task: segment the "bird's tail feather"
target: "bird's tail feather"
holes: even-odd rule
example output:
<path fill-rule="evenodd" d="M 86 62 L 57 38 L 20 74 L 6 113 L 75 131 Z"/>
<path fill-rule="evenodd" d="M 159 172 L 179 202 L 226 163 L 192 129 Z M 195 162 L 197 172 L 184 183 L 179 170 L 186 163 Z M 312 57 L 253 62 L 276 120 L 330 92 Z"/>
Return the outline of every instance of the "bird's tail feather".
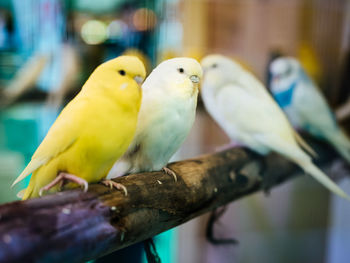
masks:
<path fill-rule="evenodd" d="M 294 136 L 298 144 L 305 150 L 314 158 L 317 158 L 318 156 L 317 154 L 307 142 L 299 135 L 297 131 L 294 131 Z"/>
<path fill-rule="evenodd" d="M 336 133 L 329 134 L 329 136 L 327 136 L 327 138 L 330 142 L 336 149 L 341 156 L 349 163 L 350 163 L 350 140 L 342 130 L 338 130 L 338 132 Z"/>
<path fill-rule="evenodd" d="M 39 196 L 38 191 L 34 191 L 35 185 L 35 179 L 33 174 L 32 177 L 27 188 L 25 189 L 24 189 L 17 194 L 17 196 L 22 198 L 22 200 L 26 200 L 32 198 L 37 197 Z"/>
<path fill-rule="evenodd" d="M 127 161 L 122 158 L 115 163 L 109 172 L 107 176 L 107 179 L 111 179 L 119 177 L 124 175 L 128 173 L 130 169 L 130 165 L 128 161 Z"/>
<path fill-rule="evenodd" d="M 27 200 L 27 199 L 39 197 L 40 195 L 39 196 L 40 189 L 49 183 L 53 180 L 54 180 L 57 175 L 57 167 L 54 162 L 49 165 L 43 166 L 38 169 L 38 170 L 34 171 L 30 179 L 28 186 L 25 190 L 22 200 Z M 54 187 L 53 187 L 51 191 L 52 192 L 60 190 L 58 185 Z"/>
<path fill-rule="evenodd" d="M 350 201 L 350 197 L 335 183 L 322 171 L 309 160 L 298 160 L 297 163 L 303 168 L 306 173 L 310 175 L 329 190 L 335 194 L 346 199 Z"/>
<path fill-rule="evenodd" d="M 17 194 L 16 196 L 21 199 L 23 199 L 24 195 L 26 191 L 26 187 L 25 189 L 20 190 Z"/>
<path fill-rule="evenodd" d="M 292 161 L 297 164 L 307 173 L 332 192 L 350 201 L 350 197 L 340 188 L 323 172 L 316 166 L 312 163 L 311 158 L 308 154 L 303 151 L 297 144 L 297 142 L 290 144 L 286 144 L 284 140 L 279 140 L 275 137 L 267 137 L 271 139 L 267 141 L 265 136 L 265 142 L 262 140 L 266 145 L 266 143 L 275 151 L 281 154 Z"/>

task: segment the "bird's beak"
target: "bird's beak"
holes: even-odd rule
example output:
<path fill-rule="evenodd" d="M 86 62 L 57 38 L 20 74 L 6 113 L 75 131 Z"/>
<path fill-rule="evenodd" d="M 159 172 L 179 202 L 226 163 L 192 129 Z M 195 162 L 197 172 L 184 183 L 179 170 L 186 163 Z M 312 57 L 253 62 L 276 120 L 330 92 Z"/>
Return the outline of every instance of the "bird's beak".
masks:
<path fill-rule="evenodd" d="M 194 83 L 199 83 L 200 80 L 198 76 L 196 75 L 192 75 L 191 77 L 190 75 L 190 80 Z"/>
<path fill-rule="evenodd" d="M 144 80 L 143 77 L 139 76 L 135 76 L 134 79 L 138 84 L 141 84 L 143 81 Z"/>

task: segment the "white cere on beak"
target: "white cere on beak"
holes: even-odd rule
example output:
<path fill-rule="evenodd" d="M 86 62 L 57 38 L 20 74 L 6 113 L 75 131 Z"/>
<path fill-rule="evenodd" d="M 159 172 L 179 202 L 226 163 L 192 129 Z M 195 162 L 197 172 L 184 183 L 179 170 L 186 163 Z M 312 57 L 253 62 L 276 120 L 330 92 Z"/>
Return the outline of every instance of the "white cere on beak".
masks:
<path fill-rule="evenodd" d="M 143 78 L 140 76 L 135 76 L 134 79 L 138 84 L 141 84 L 143 82 Z"/>
<path fill-rule="evenodd" d="M 194 83 L 199 83 L 200 80 L 198 76 L 196 75 L 192 75 L 191 77 L 190 75 L 190 80 Z"/>

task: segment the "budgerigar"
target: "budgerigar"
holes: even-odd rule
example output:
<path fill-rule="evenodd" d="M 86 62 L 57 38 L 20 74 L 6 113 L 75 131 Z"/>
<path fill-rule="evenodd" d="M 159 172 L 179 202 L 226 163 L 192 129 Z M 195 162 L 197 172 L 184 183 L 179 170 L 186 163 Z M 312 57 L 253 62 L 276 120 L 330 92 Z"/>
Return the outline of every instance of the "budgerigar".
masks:
<path fill-rule="evenodd" d="M 314 82 L 309 78 L 299 62 L 295 59 L 290 57 L 282 57 L 273 61 L 270 66 L 270 71 L 272 75 L 272 79 L 270 87 L 273 95 L 277 102 L 287 115 L 292 124 L 297 128 L 307 131 L 317 137 L 324 139 L 333 145 L 342 156 L 350 163 L 350 141 L 338 125 L 335 118 L 324 97 Z"/>
<path fill-rule="evenodd" d="M 14 183 L 15 184 L 22 180 L 33 172 L 29 185 L 24 192 L 23 200 L 39 196 L 42 191 L 57 191 L 65 181 L 70 181 L 83 186 L 86 191 L 90 182 L 97 182 L 105 178 L 115 162 L 127 149 L 131 142 L 136 129 L 138 114 L 141 102 L 142 93 L 139 85 L 145 76 L 145 68 L 140 60 L 132 56 L 122 56 L 104 63 L 95 70 L 86 82 L 79 93 L 62 111 L 52 126 L 44 139 L 34 154 L 30 162 Z"/>
<path fill-rule="evenodd" d="M 303 168 L 305 172 L 312 176 L 331 191 L 349 200 L 348 195 L 342 190 L 317 167 L 313 164 L 309 155 L 302 150 L 297 143 L 300 138 L 297 138 L 295 132 L 282 111 L 267 91 L 261 82 L 256 79 L 253 75 L 245 70 L 237 63 L 221 55 L 209 55 L 202 60 L 202 65 L 204 72 L 204 76 L 202 86 L 202 96 L 206 109 L 233 140 L 244 145 L 261 154 L 264 155 L 272 151 L 279 153 Z"/>
<path fill-rule="evenodd" d="M 172 175 L 176 178 L 176 175 L 169 169 L 165 167 L 167 163 L 183 142 L 187 136 L 194 122 L 197 103 L 198 89 L 198 84 L 202 75 L 202 69 L 199 63 L 195 59 L 182 57 L 170 59 L 159 64 L 146 79 L 142 86 L 143 96 L 135 138 L 127 151 L 122 158 L 118 160 L 109 174 L 108 178 L 112 178 L 124 175 L 128 173 L 133 173 L 159 170 L 163 168 L 166 172 Z"/>

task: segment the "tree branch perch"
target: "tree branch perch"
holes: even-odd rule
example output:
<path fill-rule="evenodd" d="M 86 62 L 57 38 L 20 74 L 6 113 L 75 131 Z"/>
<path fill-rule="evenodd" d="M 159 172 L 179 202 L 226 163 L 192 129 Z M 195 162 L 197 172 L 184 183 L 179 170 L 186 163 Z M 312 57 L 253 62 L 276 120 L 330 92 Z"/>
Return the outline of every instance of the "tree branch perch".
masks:
<path fill-rule="evenodd" d="M 0 206 L 0 262 L 82 262 L 93 259 L 146 239 L 185 222 L 218 207 L 262 189 L 264 184 L 269 188 L 293 177 L 300 169 L 280 156 L 273 154 L 266 157 L 262 157 L 248 150 L 240 148 L 234 148 L 226 151 L 170 164 L 168 167 L 177 173 L 177 183 L 172 177 L 161 172 L 135 174 L 116 179 L 116 181 L 125 185 L 129 194 L 125 197 L 123 192 L 110 189 L 99 184 L 91 184 L 87 194 L 78 189 L 67 191 L 37 199 L 13 202 Z M 330 148 L 319 142 L 311 141 L 312 145 L 320 155 L 319 164 L 326 165 L 337 157 Z"/>

